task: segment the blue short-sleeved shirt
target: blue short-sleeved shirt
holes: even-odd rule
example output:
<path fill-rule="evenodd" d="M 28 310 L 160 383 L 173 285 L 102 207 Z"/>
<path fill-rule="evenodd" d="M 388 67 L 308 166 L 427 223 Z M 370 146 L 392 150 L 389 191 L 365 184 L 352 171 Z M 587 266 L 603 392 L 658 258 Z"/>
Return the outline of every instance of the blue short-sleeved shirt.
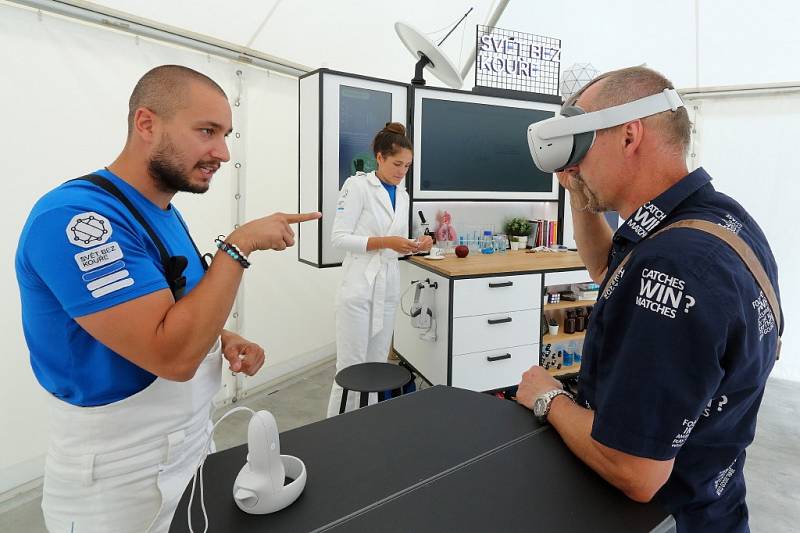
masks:
<path fill-rule="evenodd" d="M 714 189 L 706 172 L 698 168 L 655 199 L 640 207 L 614 234 L 607 275 L 587 327 L 580 375 L 578 402 L 596 411 L 591 437 L 606 446 L 636 456 L 662 460 L 675 459 L 672 475 L 656 496 L 676 518 L 679 532 L 748 532 L 743 471 L 746 447 L 753 441 L 757 414 L 768 375 L 775 361 L 778 334 L 775 319 L 755 279 L 738 256 L 720 239 L 694 229 L 674 229 L 648 240 L 648 235 L 675 221 L 692 218 L 715 222 L 738 235 L 753 249 L 778 292 L 777 266 L 764 234 L 740 204 Z M 624 257 L 636 248 L 617 279 L 608 280 Z"/>
<path fill-rule="evenodd" d="M 155 376 L 107 348 L 92 337 L 75 322 L 74 318 L 91 314 L 168 287 L 157 248 L 144 229 L 117 198 L 89 182 L 80 180 L 67 182 L 43 196 L 34 206 L 23 228 L 16 255 L 15 263 L 21 298 L 23 327 L 34 373 L 41 385 L 55 396 L 73 405 L 92 406 L 108 404 L 130 396 L 142 390 L 155 380 Z M 183 255 L 189 260 L 185 272 L 187 294 L 203 276 L 203 267 L 174 205 L 164 211 L 148 200 L 130 185 L 107 170 L 98 170 L 98 174 L 113 182 L 142 214 L 162 241 L 169 255 Z"/>

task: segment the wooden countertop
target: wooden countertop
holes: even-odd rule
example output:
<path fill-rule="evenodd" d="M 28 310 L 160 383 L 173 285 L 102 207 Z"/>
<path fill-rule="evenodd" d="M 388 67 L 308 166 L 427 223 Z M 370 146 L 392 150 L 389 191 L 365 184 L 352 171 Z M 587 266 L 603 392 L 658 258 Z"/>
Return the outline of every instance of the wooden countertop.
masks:
<path fill-rule="evenodd" d="M 511 251 L 501 254 L 483 254 L 473 251 L 465 258 L 459 258 L 452 254 L 447 254 L 443 260 L 430 260 L 422 256 L 413 256 L 408 259 L 411 263 L 447 277 L 465 277 L 482 275 L 543 272 L 548 271 L 577 270 L 585 268 L 577 252 L 540 252 L 530 253 L 522 251 Z"/>

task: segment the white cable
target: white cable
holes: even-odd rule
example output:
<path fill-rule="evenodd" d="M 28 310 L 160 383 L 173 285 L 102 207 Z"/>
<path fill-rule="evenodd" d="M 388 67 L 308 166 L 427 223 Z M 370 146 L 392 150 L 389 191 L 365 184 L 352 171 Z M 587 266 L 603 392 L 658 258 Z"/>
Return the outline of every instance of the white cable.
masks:
<path fill-rule="evenodd" d="M 203 471 L 204 464 L 209 452 L 209 447 L 215 430 L 218 425 L 229 416 L 237 412 L 246 411 L 250 412 L 251 416 L 256 412 L 246 406 L 241 406 L 230 410 L 223 415 L 213 426 L 211 431 L 203 448 L 203 452 L 202 457 L 192 478 L 192 483 L 189 501 L 187 507 L 187 520 L 190 533 L 194 533 L 192 524 L 191 512 L 198 473 L 199 470 L 200 475 L 200 496 L 201 508 L 203 513 L 204 523 L 204 528 L 203 533 L 207 533 L 208 529 L 208 518 L 204 502 L 204 494 Z"/>
<path fill-rule="evenodd" d="M 449 29 L 455 24 L 460 21 L 461 17 L 461 15 L 459 18 L 450 23 L 446 26 L 438 30 L 433 31 L 431 32 L 427 32 L 426 35 L 431 35 L 442 32 L 448 29 Z"/>
<path fill-rule="evenodd" d="M 464 42 L 465 32 L 467 25 L 466 20 L 462 27 L 461 46 L 460 44 L 459 55 L 458 63 L 460 66 L 461 62 L 463 53 Z"/>
<path fill-rule="evenodd" d="M 403 301 L 406 295 L 410 290 L 411 288 L 416 286 L 415 285 L 419 282 L 412 282 L 409 286 L 403 293 L 401 296 L 400 300 L 400 304 L 401 312 L 405 315 L 409 317 L 411 317 L 410 312 L 406 312 L 403 306 Z"/>

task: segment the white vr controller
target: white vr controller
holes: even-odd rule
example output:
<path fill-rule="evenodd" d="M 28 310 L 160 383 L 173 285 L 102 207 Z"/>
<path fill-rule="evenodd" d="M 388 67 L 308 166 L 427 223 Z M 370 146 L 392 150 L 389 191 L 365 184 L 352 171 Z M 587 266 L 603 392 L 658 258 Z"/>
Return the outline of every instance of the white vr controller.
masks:
<path fill-rule="evenodd" d="M 560 115 L 529 125 L 527 134 L 529 147 L 534 161 L 539 169 L 546 173 L 558 172 L 581 161 L 593 144 L 596 131 L 614 126 L 669 110 L 674 111 L 685 105 L 675 89 L 664 89 L 662 92 L 620 105 L 588 113 L 577 106 L 568 106 L 562 109 Z"/>
<path fill-rule="evenodd" d="M 250 420 L 248 430 L 248 449 L 247 462 L 240 471 L 233 485 L 233 496 L 237 505 L 242 511 L 252 514 L 266 514 L 278 511 L 292 504 L 300 495 L 304 489 L 307 477 L 305 464 L 297 457 L 280 454 L 279 436 L 276 421 L 273 415 L 267 411 L 262 410 L 255 413 Z M 294 481 L 284 484 L 287 477 Z"/>

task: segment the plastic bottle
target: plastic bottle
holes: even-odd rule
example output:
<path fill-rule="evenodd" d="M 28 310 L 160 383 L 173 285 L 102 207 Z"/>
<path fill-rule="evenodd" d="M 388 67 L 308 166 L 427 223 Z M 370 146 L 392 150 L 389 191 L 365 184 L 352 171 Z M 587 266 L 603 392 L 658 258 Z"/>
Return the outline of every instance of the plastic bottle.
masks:
<path fill-rule="evenodd" d="M 567 350 L 570 354 L 572 363 L 577 365 L 581 363 L 581 358 L 580 354 L 578 350 L 578 343 L 574 340 L 569 342 L 567 346 Z"/>
<path fill-rule="evenodd" d="M 491 230 L 485 230 L 483 233 L 483 238 L 480 246 L 482 254 L 492 254 L 494 251 L 493 239 Z"/>
<path fill-rule="evenodd" d="M 563 361 L 563 366 L 567 367 L 572 365 L 573 363 L 573 359 L 572 354 L 569 349 L 569 345 L 563 347 L 562 353 Z"/>

